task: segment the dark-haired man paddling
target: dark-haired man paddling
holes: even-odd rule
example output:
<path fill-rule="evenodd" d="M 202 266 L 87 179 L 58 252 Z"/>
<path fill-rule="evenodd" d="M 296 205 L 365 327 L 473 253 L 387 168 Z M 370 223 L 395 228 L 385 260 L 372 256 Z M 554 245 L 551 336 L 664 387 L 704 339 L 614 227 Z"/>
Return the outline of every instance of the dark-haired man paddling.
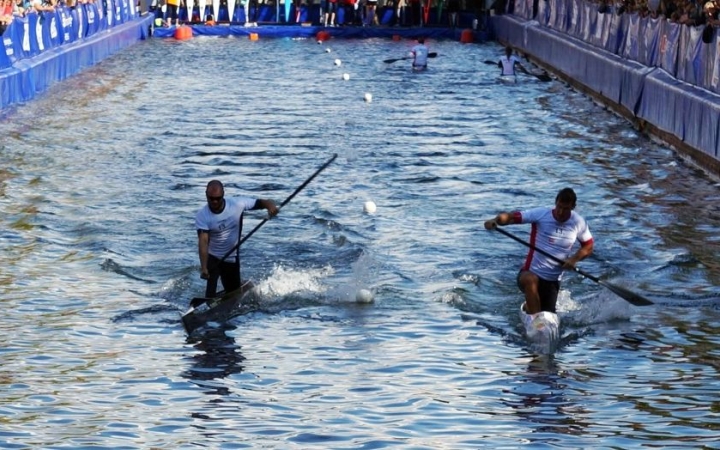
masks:
<path fill-rule="evenodd" d="M 512 47 L 507 46 L 505 50 L 505 55 L 499 59 L 498 64 L 501 70 L 501 76 L 516 76 L 515 68 L 517 67 L 520 71 L 526 74 L 530 74 L 528 70 L 521 64 L 519 59 L 511 53 L 513 53 Z"/>
<path fill-rule="evenodd" d="M 561 264 L 534 250 L 530 250 L 517 276 L 518 286 L 525 296 L 524 310 L 526 314 L 534 314 L 543 311 L 556 312 L 557 297 L 560 289 L 560 282 L 563 270 L 574 268 L 577 263 L 591 254 L 593 250 L 593 238 L 585 219 L 574 211 L 577 199 L 575 192 L 570 188 L 563 188 L 556 196 L 554 208 L 540 207 L 522 211 L 502 212 L 492 219 L 483 223 L 486 229 L 491 230 L 498 226 L 531 223 L 530 244 L 566 262 Z M 581 247 L 572 255 L 572 248 L 577 240 Z"/>

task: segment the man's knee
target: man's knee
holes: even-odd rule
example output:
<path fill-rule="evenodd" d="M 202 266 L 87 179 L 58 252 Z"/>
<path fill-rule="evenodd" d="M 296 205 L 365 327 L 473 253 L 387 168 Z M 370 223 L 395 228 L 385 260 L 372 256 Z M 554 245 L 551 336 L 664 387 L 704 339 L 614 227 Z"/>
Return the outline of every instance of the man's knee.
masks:
<path fill-rule="evenodd" d="M 518 287 L 523 293 L 529 288 L 534 288 L 534 290 L 537 290 L 539 279 L 535 274 L 529 271 L 521 271 L 518 273 L 517 282 Z"/>

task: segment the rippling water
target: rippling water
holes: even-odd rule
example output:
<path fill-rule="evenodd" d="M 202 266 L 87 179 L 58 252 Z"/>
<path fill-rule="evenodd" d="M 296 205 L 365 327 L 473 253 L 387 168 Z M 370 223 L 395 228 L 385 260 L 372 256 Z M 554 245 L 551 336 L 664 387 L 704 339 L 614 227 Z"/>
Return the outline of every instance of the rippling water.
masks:
<path fill-rule="evenodd" d="M 5 448 L 463 448 L 535 446 L 561 448 L 667 446 L 713 447 L 720 436 L 720 401 L 717 394 L 720 320 L 720 191 L 718 183 L 679 159 L 673 151 L 639 136 L 628 124 L 561 83 L 522 78 L 518 84 L 500 84 L 484 61 L 501 53 L 497 44 L 430 43 L 438 54 L 427 73 L 411 74 L 406 61 L 385 65 L 381 60 L 405 56 L 411 42 L 279 40 L 197 38 L 189 42 L 146 41 L 59 85 L 36 101 L 4 111 L 0 129 L 0 201 L 3 317 L 0 321 L 0 447 Z M 499 234 L 482 230 L 482 221 L 501 210 L 551 204 L 557 189 L 567 185 L 579 191 L 578 210 L 590 221 L 597 252 L 581 268 L 655 300 L 657 305 L 637 309 L 590 281 L 569 274 L 560 301 L 563 341 L 553 355 L 536 356 L 521 335 L 516 311 L 521 300 L 513 279 L 526 248 Z M 221 178 L 228 194 L 269 197 L 281 202 L 335 152 L 340 157 L 243 245 L 244 275 L 256 281 L 262 309 L 189 338 L 178 321 L 190 298 L 202 292 L 193 219 L 208 179 Z M 355 303 L 356 290 L 371 289 L 376 301 L 368 306 Z M 362 212 L 366 199 L 379 205 L 374 216 Z M 258 213 L 245 218 L 246 230 L 264 217 Z M 526 227 L 510 230 L 527 239 Z"/>

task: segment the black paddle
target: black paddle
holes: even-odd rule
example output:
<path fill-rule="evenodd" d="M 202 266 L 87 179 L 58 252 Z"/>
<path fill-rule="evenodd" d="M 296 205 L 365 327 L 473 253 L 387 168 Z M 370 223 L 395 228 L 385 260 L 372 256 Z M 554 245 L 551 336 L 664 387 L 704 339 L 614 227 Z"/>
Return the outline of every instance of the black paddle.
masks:
<path fill-rule="evenodd" d="M 519 66 L 520 70 L 524 73 L 535 77 L 539 80 L 544 82 L 548 82 L 553 80 L 552 79 L 547 73 L 538 74 L 530 72 L 526 70 L 521 66 Z M 498 66 L 500 62 L 494 62 L 490 60 L 485 60 L 484 63 L 489 65 Z"/>
<path fill-rule="evenodd" d="M 412 55 L 407 57 L 389 59 L 387 59 L 382 62 L 386 63 L 393 63 L 397 61 L 404 60 L 413 59 Z M 433 58 L 437 57 L 437 53 L 435 52 L 431 52 L 427 54 L 429 58 Z"/>
<path fill-rule="evenodd" d="M 337 158 L 338 154 L 333 154 L 333 156 L 319 168 L 306 180 L 289 196 L 279 205 L 278 210 L 285 206 L 289 202 L 302 190 L 318 175 L 324 170 Z M 248 233 L 231 249 L 222 257 L 221 261 L 226 259 L 231 254 L 251 236 L 263 225 L 270 219 L 266 218 L 259 223 Z"/>
<path fill-rule="evenodd" d="M 583 276 L 597 283 L 606 288 L 635 306 L 646 306 L 651 305 L 654 303 L 646 298 L 627 289 L 599 279 L 575 267 L 574 271 Z M 505 235 L 542 254 L 560 264 L 564 264 L 564 261 L 550 254 L 519 238 L 499 227 L 494 227 L 497 231 Z"/>

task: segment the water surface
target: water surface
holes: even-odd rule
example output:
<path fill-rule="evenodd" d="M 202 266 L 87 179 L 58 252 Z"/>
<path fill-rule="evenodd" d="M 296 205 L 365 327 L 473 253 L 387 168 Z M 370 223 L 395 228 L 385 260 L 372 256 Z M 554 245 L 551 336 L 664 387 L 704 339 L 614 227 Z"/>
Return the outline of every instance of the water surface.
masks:
<path fill-rule="evenodd" d="M 197 38 L 190 41 L 156 40 L 145 41 L 59 85 L 33 102 L 4 110 L 0 131 L 0 219 L 2 226 L 0 283 L 4 313 L 0 326 L 0 440 L 2 448 L 464 448 L 713 447 L 720 434 L 718 379 L 720 190 L 717 182 L 681 160 L 671 149 L 648 141 L 625 122 L 563 84 L 522 77 L 514 85 L 497 81 L 496 69 L 482 63 L 502 53 L 497 44 L 463 45 L 453 42 L 429 42 L 438 55 L 425 73 L 411 74 L 407 60 L 385 65 L 383 59 L 403 57 L 413 43 L 378 40 L 334 40 L 320 46 L 314 40 Z M 482 229 L 482 222 L 502 210 L 551 204 L 558 189 L 571 185 L 580 196 L 577 210 L 587 218 L 596 239 L 595 255 L 581 264 L 584 270 L 653 299 L 655 306 L 636 308 L 589 280 L 568 274 L 560 300 L 563 341 L 553 355 L 537 355 L 521 335 L 517 313 L 521 299 L 513 280 L 526 248 L 506 237 Z M 178 320 L 190 298 L 202 293 L 193 220 L 210 178 L 224 181 L 227 194 L 284 199 L 335 152 L 339 158 L 243 245 L 244 275 L 256 282 L 262 309 L 188 338 Z M 354 293 L 363 288 L 374 292 L 374 304 L 357 305 Z M 264 217 L 255 212 L 245 218 L 246 231 Z M 362 212 L 367 199 L 378 204 L 374 216 Z M 526 240 L 527 227 L 508 228 Z"/>

